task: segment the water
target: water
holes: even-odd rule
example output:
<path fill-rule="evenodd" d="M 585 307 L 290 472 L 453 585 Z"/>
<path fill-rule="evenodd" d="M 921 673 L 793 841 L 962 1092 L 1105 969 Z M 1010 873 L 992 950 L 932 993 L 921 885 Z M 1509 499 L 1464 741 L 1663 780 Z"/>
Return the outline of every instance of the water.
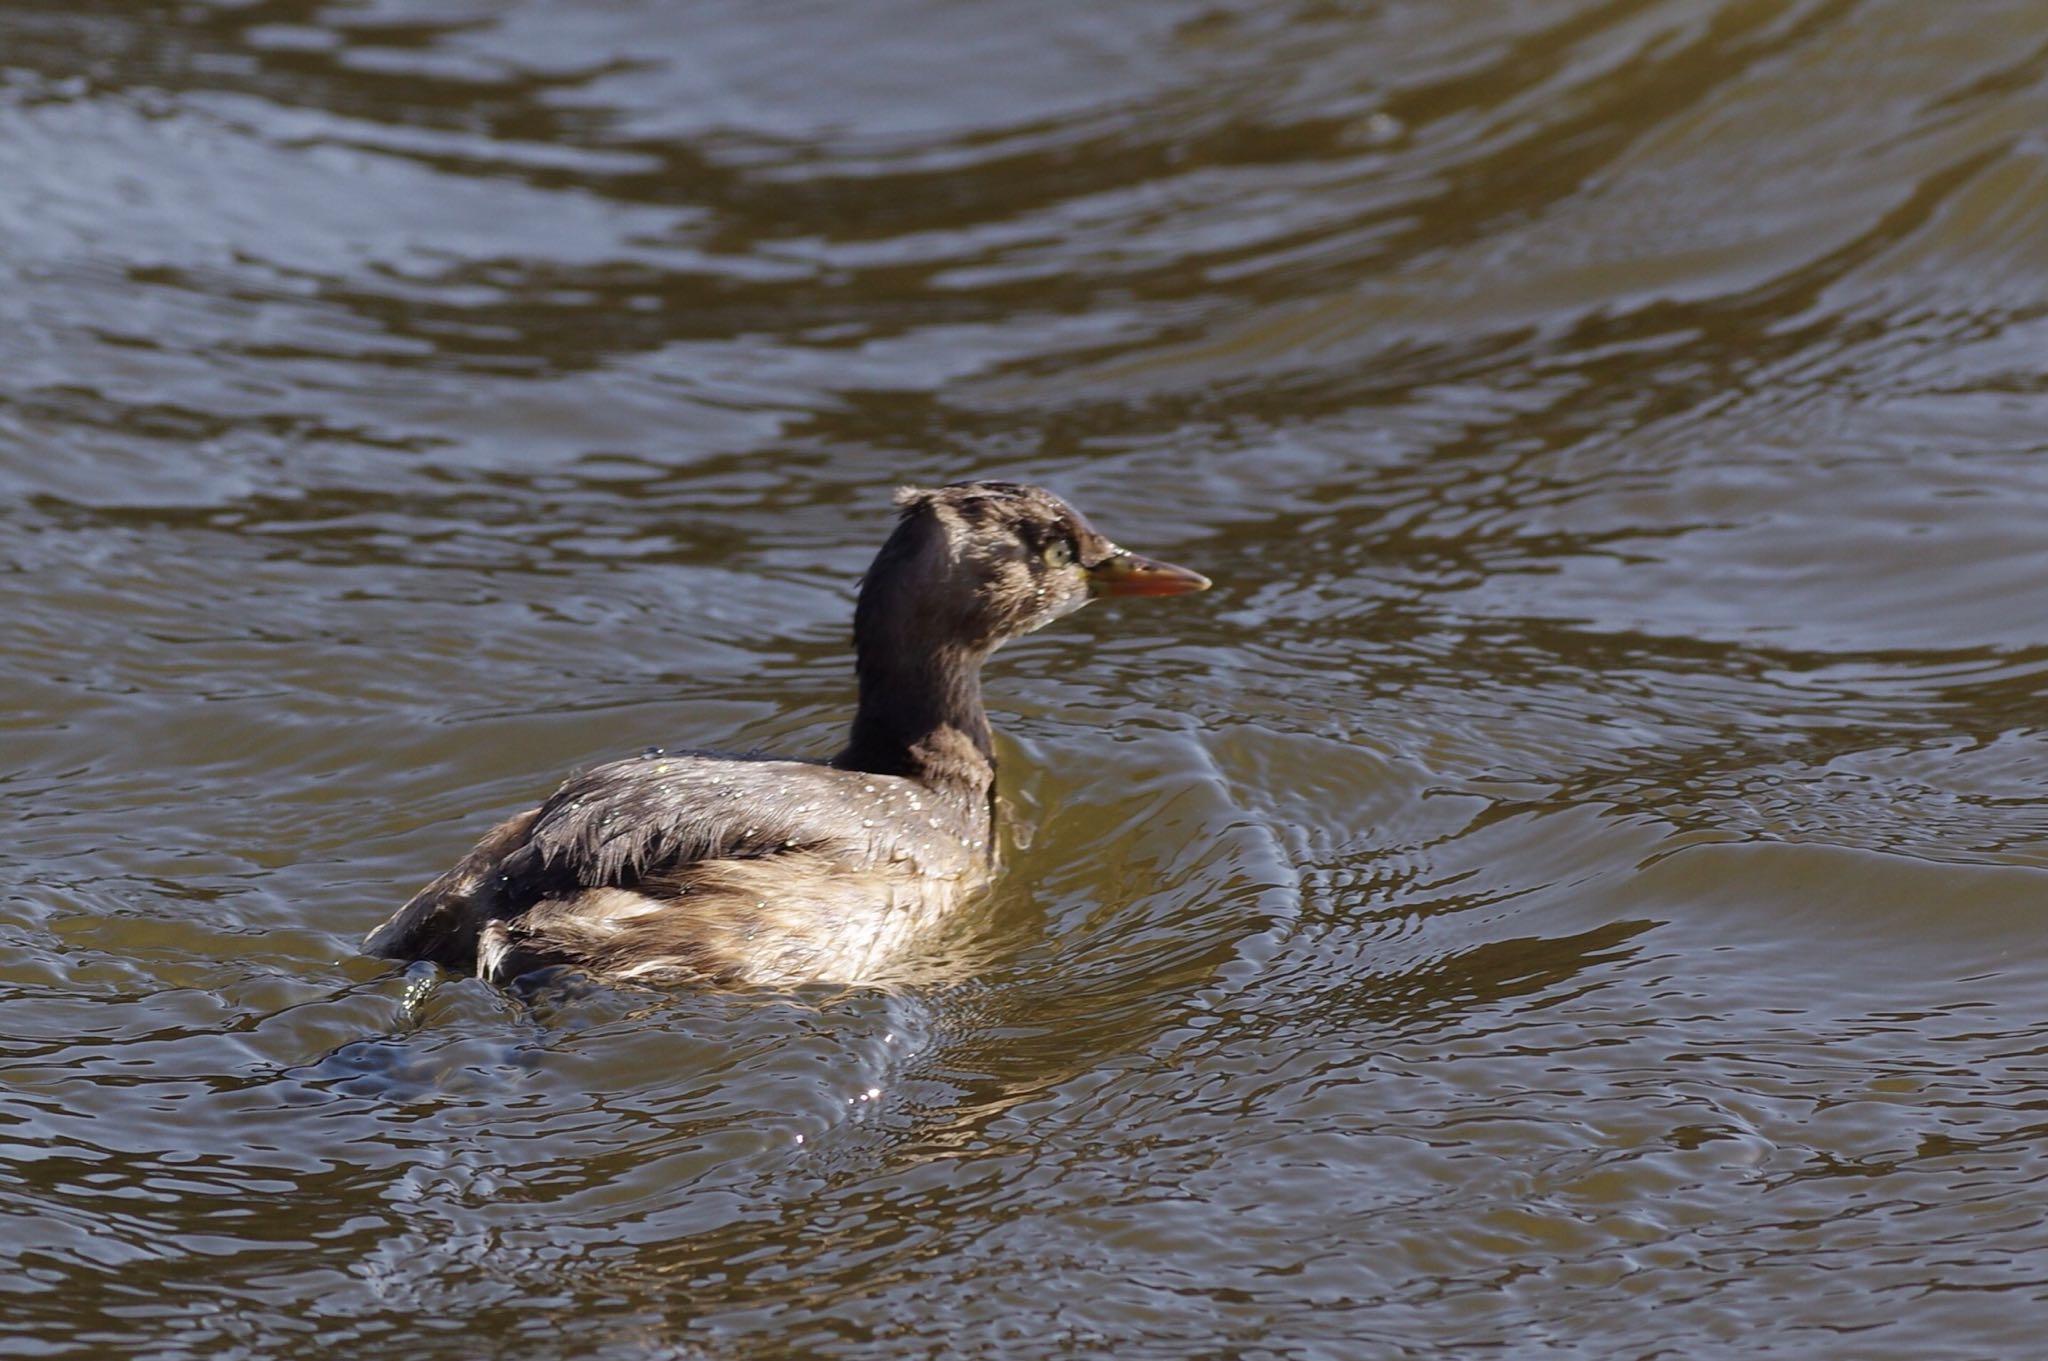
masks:
<path fill-rule="evenodd" d="M 0 12 L 0 1249 L 0 1352 L 20 1356 L 1972 1358 L 2033 1355 L 2048 1272 L 2044 890 L 2048 890 L 2048 50 L 2038 5 L 1649 0 L 1377 4 L 695 5 L 557 0 L 7 0 Z M 829 752 L 846 720 L 851 586 L 884 531 L 893 484 L 988 475 L 1048 482 L 1119 540 L 1215 576 L 1209 596 L 1094 608 L 1006 651 L 991 669 L 1013 869 L 945 942 L 949 967 L 904 990 L 748 995 L 582 988 L 527 998 L 355 957 L 356 940 L 489 824 L 573 767 L 657 744 Z"/>

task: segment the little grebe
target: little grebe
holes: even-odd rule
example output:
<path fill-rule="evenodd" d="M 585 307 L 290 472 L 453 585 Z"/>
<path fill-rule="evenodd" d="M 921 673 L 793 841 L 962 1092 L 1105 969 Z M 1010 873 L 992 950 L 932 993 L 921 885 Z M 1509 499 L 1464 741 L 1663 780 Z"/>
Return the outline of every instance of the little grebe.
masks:
<path fill-rule="evenodd" d="M 500 982 L 552 964 L 611 978 L 777 985 L 864 980 L 995 872 L 992 738 L 981 700 L 980 667 L 1000 644 L 1079 608 L 1095 595 L 1164 596 L 1206 589 L 1203 575 L 1120 550 L 1051 492 L 1015 483 L 978 482 L 898 492 L 899 520 L 862 582 L 853 624 L 860 700 L 847 747 L 828 763 L 660 751 L 574 775 L 543 804 L 505 821 L 365 939 L 370 955 L 428 961 Z"/>

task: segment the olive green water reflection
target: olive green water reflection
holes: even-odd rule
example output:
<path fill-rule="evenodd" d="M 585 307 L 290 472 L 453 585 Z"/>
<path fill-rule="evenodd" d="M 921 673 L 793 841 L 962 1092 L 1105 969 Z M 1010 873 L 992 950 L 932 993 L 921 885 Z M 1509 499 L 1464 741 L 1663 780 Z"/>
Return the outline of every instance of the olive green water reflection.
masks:
<path fill-rule="evenodd" d="M 1993 1357 L 2034 1355 L 2048 1284 L 2048 737 L 2048 25 L 2038 4 L 1639 2 L 963 6 L 448 0 L 216 3 L 0 3 L 0 620 L 0 1353 L 182 1357 Z M 883 530 L 894 482 L 1018 475 L 1059 487 L 1107 531 L 1216 577 L 1199 609 L 1087 611 L 991 667 L 1016 865 L 954 941 L 964 978 L 895 995 L 505 994 L 354 958 L 353 942 L 486 825 L 574 765 L 656 743 L 829 751 L 845 714 L 851 585 Z"/>

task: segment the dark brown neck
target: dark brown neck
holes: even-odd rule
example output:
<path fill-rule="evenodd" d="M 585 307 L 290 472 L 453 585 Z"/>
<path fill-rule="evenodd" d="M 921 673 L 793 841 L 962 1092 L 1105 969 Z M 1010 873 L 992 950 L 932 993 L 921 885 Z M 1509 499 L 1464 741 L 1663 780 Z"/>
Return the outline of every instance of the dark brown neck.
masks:
<path fill-rule="evenodd" d="M 858 638 L 859 705 L 847 748 L 833 761 L 836 766 L 881 774 L 900 775 L 974 794 L 986 793 L 994 774 L 992 739 L 982 702 L 980 680 L 982 654 L 951 646 L 923 649 L 914 644 L 889 646 Z"/>
<path fill-rule="evenodd" d="M 935 512 L 927 506 L 906 511 L 867 572 L 856 604 L 854 630 L 860 701 L 847 748 L 833 762 L 840 767 L 913 778 L 942 789 L 964 793 L 970 802 L 985 801 L 993 784 L 994 766 L 991 736 L 981 699 L 980 670 L 992 646 L 976 617 L 979 599 L 953 579 L 956 550 Z"/>

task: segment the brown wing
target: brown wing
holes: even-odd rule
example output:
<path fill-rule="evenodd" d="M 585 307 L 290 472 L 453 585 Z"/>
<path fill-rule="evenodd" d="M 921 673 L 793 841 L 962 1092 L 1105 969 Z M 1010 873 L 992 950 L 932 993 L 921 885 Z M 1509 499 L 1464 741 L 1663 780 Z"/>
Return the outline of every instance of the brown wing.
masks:
<path fill-rule="evenodd" d="M 988 865 L 986 808 L 951 804 L 911 781 L 797 762 L 691 756 L 613 762 L 572 777 L 540 807 L 496 826 L 460 863 L 425 888 L 365 941 L 365 952 L 394 959 L 428 959 L 461 972 L 478 968 L 481 941 L 486 972 L 495 975 L 541 955 L 585 961 L 597 945 L 633 938 L 637 953 L 732 956 L 717 943 L 729 922 L 724 902 L 786 903 L 819 924 L 769 933 L 798 954 L 824 936 L 833 912 L 889 901 L 874 886 L 932 881 L 950 887 L 971 880 Z M 657 922 L 622 924 L 650 900 L 676 906 Z M 842 957 L 857 947 L 827 944 L 823 953 Z M 600 971 L 619 972 L 618 964 L 589 959 Z"/>

